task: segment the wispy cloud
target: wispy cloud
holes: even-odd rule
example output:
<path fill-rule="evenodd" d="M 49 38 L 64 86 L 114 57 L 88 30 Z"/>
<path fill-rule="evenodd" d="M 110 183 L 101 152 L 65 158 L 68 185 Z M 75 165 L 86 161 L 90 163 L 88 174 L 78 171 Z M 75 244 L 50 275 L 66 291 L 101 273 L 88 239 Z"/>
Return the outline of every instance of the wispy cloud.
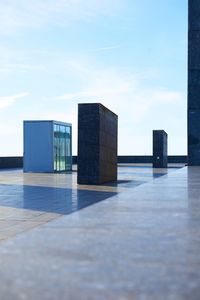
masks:
<path fill-rule="evenodd" d="M 107 96 L 119 94 L 123 94 L 131 90 L 128 84 L 127 84 L 122 85 L 116 88 L 98 89 L 93 90 L 91 89 L 81 91 L 77 93 L 71 93 L 65 94 L 62 96 L 58 97 L 58 99 L 63 100 L 77 99 L 88 98 L 88 99 L 92 97 L 98 98 L 106 95 Z"/>
<path fill-rule="evenodd" d="M 1 63 L 0 61 L 0 73 L 18 72 L 22 72 L 23 73 L 31 71 L 42 71 L 46 70 L 46 67 L 43 65 L 24 64 L 12 63 Z"/>
<path fill-rule="evenodd" d="M 24 93 L 20 93 L 15 95 L 10 96 L 6 96 L 0 97 L 0 109 L 1 109 L 11 106 L 17 101 L 20 99 L 24 98 L 30 95 L 28 92 L 22 92 Z"/>
<path fill-rule="evenodd" d="M 122 48 L 122 45 L 114 45 L 112 46 L 100 47 L 94 50 L 95 52 L 102 51 L 107 51 L 117 49 Z"/>
<path fill-rule="evenodd" d="M 165 120 L 169 124 L 174 123 L 173 127 L 180 128 L 180 122 L 177 118 L 177 114 L 173 114 L 171 108 L 173 105 L 174 111 L 184 111 L 185 107 L 185 95 L 178 90 L 168 89 L 161 86 L 149 86 L 147 83 L 148 81 L 144 73 L 140 74 L 129 70 L 124 70 L 116 68 L 103 67 L 99 63 L 88 61 L 73 60 L 66 62 L 66 68 L 76 82 L 77 90 L 66 92 L 65 94 L 57 96 L 56 100 L 64 103 L 58 105 L 66 107 L 66 116 L 65 120 L 70 120 L 73 124 L 73 141 L 74 149 L 77 149 L 77 103 L 92 102 L 100 102 L 112 110 L 119 115 L 119 153 L 127 154 L 134 153 L 152 153 L 148 150 L 151 144 L 151 129 L 162 128 L 167 130 Z M 156 73 L 152 72 L 152 78 L 156 81 L 155 74 Z M 148 79 L 151 73 L 148 71 Z M 137 145 L 134 144 L 137 139 Z M 143 130 L 141 135 L 140 129 Z"/>
<path fill-rule="evenodd" d="M 42 0 L 13 0 L 10 2 L 6 0 L 2 0 L 0 4 L 0 29 L 1 33 L 15 30 L 19 28 L 30 27 L 35 27 L 48 25 L 51 21 L 52 24 L 68 25 L 73 22 L 76 22 L 81 20 L 88 21 L 94 20 L 100 16 L 111 16 L 115 14 L 124 3 L 124 0 L 100 0 L 86 0 L 88 1 L 80 0 Z"/>
<path fill-rule="evenodd" d="M 169 90 L 160 86 L 154 87 L 150 87 L 143 83 L 143 74 L 141 79 L 139 74 L 132 72 L 126 72 L 123 70 L 119 70 L 112 68 L 103 68 L 96 64 L 92 65 L 93 64 L 77 61 L 69 61 L 66 67 L 74 77 L 77 82 L 79 82 L 79 90 L 74 92 L 68 92 L 58 97 L 57 99 L 62 100 L 78 102 L 101 102 L 117 112 L 122 116 L 134 122 L 140 122 L 144 120 L 147 115 L 151 114 L 152 110 L 157 106 L 162 106 L 171 104 L 178 105 L 184 102 L 184 95 L 179 91 Z"/>
<path fill-rule="evenodd" d="M 37 60 L 31 59 L 37 54 L 31 52 L 24 49 L 17 49 L 14 47 L 6 47 L 0 46 L 0 74 L 15 72 L 16 73 L 23 73 L 33 71 L 44 71 L 46 70 L 48 66 L 43 63 L 38 63 Z M 45 57 L 45 53 L 44 56 L 42 57 Z"/>

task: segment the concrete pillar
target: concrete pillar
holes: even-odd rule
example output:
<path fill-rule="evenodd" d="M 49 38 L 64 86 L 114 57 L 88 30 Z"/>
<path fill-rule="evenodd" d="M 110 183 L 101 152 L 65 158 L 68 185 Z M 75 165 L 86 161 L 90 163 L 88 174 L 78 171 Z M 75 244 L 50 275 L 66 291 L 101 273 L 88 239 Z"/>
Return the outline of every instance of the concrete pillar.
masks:
<path fill-rule="evenodd" d="M 168 159 L 167 146 L 167 133 L 163 130 L 153 130 L 153 167 L 156 168 L 167 168 Z"/>
<path fill-rule="evenodd" d="M 189 21 L 188 44 L 188 165 L 200 165 L 200 0 L 189 0 Z"/>
<path fill-rule="evenodd" d="M 78 184 L 100 184 L 111 181 L 117 181 L 117 143 L 118 121 L 117 115 L 112 112 L 101 104 L 100 103 L 78 104 Z"/>

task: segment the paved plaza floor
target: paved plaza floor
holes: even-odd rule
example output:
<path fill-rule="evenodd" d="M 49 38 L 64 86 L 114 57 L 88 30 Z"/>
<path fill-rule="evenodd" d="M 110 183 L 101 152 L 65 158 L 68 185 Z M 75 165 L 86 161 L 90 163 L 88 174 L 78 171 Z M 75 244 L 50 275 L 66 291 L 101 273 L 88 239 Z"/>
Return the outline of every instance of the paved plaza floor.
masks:
<path fill-rule="evenodd" d="M 69 214 L 86 207 L 109 198 L 119 193 L 143 184 L 176 169 L 174 168 L 168 169 L 152 169 L 150 165 L 119 165 L 118 172 L 118 182 L 105 184 L 100 186 L 84 185 L 77 185 L 77 167 L 73 166 L 73 172 L 66 174 L 47 174 L 25 173 L 21 170 L 4 171 L 0 172 L 0 241 L 11 237 L 22 232 L 41 225 L 63 215 Z"/>
<path fill-rule="evenodd" d="M 174 165 L 167 169 L 152 169 L 150 165 L 120 165 L 118 169 L 118 182 L 99 186 L 78 186 L 76 182 L 77 173 L 75 171 L 70 174 L 25 174 L 20 170 L 4 171 L 0 172 L 0 300 L 27 299 L 52 300 L 56 299 L 83 300 L 130 300 L 134 299 L 145 300 L 184 300 L 188 299 L 199 300 L 200 290 L 200 167 L 186 167 L 180 168 Z"/>

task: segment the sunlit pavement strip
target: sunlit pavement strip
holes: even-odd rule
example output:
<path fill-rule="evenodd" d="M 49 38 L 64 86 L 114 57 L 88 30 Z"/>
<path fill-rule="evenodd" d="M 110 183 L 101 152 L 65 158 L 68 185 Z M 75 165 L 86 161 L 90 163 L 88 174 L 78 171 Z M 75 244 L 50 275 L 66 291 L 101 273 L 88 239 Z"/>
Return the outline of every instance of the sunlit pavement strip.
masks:
<path fill-rule="evenodd" d="M 119 166 L 119 181 L 117 185 L 113 184 L 100 186 L 78 186 L 76 182 L 76 172 L 69 174 L 34 174 L 29 173 L 23 174 L 22 170 L 8 171 L 0 172 L 0 241 L 10 238 L 20 233 L 41 225 L 65 214 L 68 214 L 82 208 L 112 196 L 118 193 L 145 183 L 156 178 L 161 175 L 174 171 L 176 169 L 157 169 L 153 170 L 150 166 L 132 165 Z"/>
<path fill-rule="evenodd" d="M 127 188 L 125 192 L 119 193 L 112 197 L 69 215 L 64 216 L 7 240 L 0 245 L 0 283 L 1 299 L 6 300 L 40 299 L 45 300 L 63 299 L 84 300 L 134 300 L 199 300 L 200 290 L 200 182 L 200 167 L 180 169 L 134 188 Z"/>

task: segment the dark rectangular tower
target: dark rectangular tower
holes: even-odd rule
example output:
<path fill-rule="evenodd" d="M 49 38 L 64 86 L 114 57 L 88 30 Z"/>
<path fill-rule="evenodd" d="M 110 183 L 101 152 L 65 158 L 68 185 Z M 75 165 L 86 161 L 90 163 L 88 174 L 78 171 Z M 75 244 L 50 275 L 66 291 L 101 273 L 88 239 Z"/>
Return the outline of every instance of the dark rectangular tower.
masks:
<path fill-rule="evenodd" d="M 189 20 L 188 43 L 188 165 L 200 165 L 200 0 L 189 0 Z"/>
<path fill-rule="evenodd" d="M 79 104 L 78 109 L 78 184 L 100 184 L 111 181 L 117 180 L 117 143 L 118 121 L 117 115 L 112 112 L 101 104 L 97 103 L 87 103 L 85 104 Z"/>
<path fill-rule="evenodd" d="M 163 130 L 153 130 L 153 167 L 156 168 L 167 168 L 168 161 L 167 146 L 167 133 Z"/>

